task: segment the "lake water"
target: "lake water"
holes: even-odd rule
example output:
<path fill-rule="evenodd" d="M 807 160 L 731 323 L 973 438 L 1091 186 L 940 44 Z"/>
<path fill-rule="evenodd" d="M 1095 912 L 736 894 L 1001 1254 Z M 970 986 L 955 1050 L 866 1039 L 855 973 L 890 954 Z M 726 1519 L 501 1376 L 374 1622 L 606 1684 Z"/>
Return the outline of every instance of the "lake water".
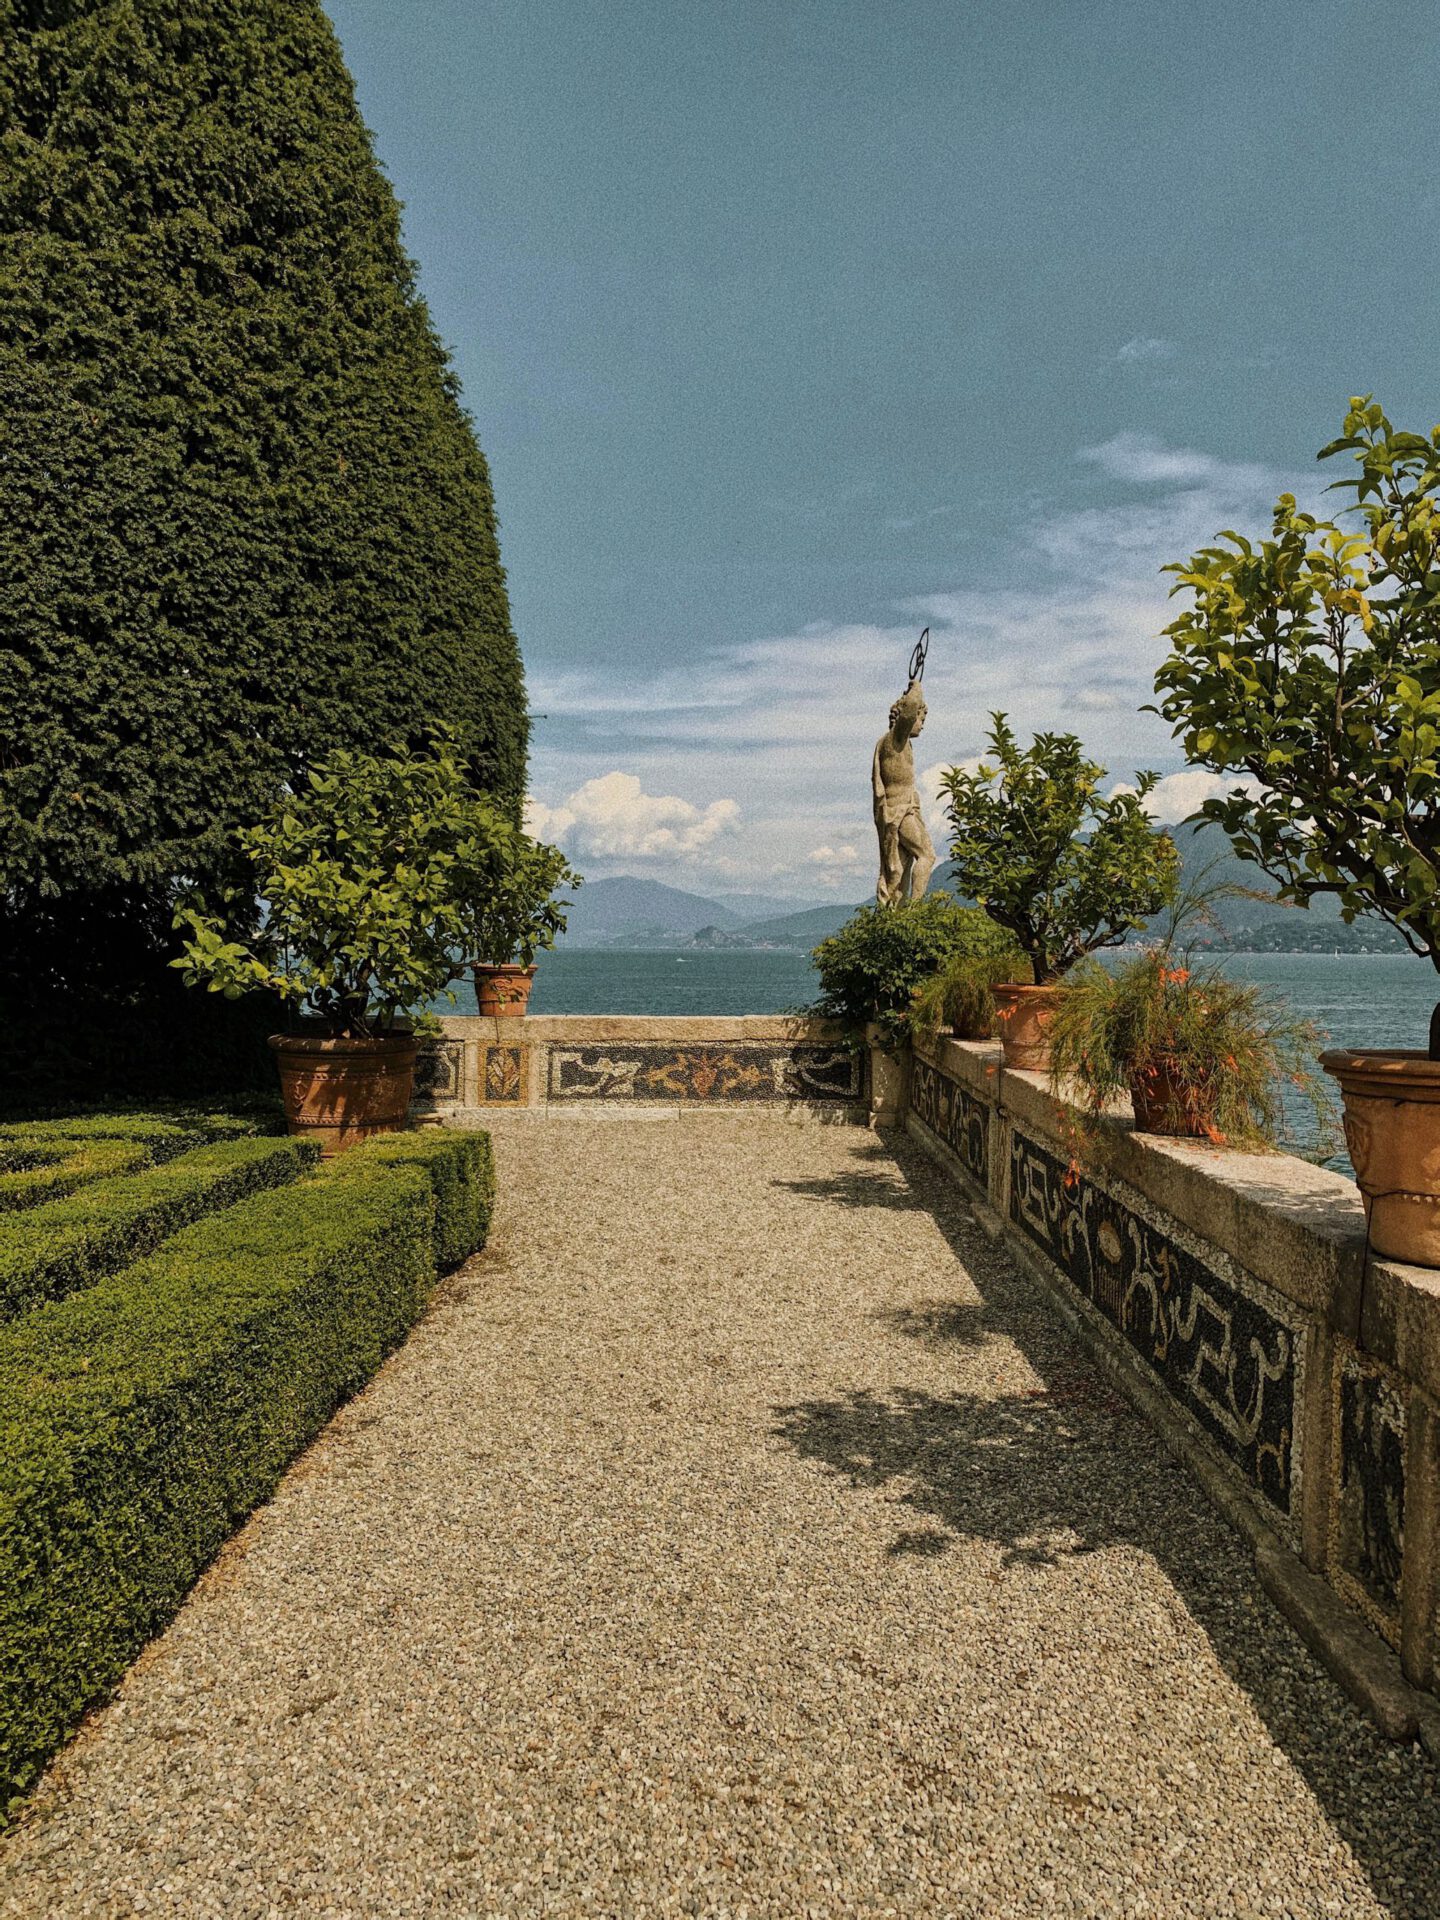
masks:
<path fill-rule="evenodd" d="M 744 1015 L 781 1013 L 804 1005 L 816 997 L 819 983 L 806 953 L 777 950 L 721 950 L 690 953 L 564 949 L 541 956 L 529 1010 L 538 1014 Z M 1334 955 L 1309 953 L 1211 955 L 1234 977 L 1263 984 L 1298 1016 L 1314 1021 L 1331 1044 L 1423 1048 L 1427 1043 L 1430 1012 L 1440 995 L 1440 977 L 1429 964 L 1408 954 Z M 1297 1149 L 1316 1153 L 1313 1119 L 1304 1103 L 1286 1099 Z M 474 1012 L 473 989 L 458 985 L 456 1012 Z M 1333 1165 L 1349 1170 L 1335 1138 L 1323 1149 Z"/>
<path fill-rule="evenodd" d="M 541 956 L 529 1010 L 538 1014 L 743 1015 L 783 1012 L 812 1001 L 819 985 L 807 954 L 780 950 L 720 950 L 689 953 L 564 949 Z M 1335 1045 L 1426 1046 L 1430 1010 L 1440 996 L 1440 976 L 1426 963 L 1408 955 L 1331 955 L 1307 953 L 1215 955 L 1232 976 L 1263 984 L 1285 1000 L 1296 1015 L 1314 1020 Z M 458 987 L 456 1012 L 474 1012 L 473 993 L 467 985 Z"/>

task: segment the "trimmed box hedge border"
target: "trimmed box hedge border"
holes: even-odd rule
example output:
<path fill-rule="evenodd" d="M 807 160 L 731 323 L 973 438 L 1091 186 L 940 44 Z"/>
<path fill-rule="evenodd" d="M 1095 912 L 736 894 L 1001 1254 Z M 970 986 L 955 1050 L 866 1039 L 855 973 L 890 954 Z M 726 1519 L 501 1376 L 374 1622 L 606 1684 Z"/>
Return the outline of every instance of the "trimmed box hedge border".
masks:
<path fill-rule="evenodd" d="M 62 1198 L 91 1182 L 138 1170 L 151 1162 L 150 1146 L 142 1140 L 118 1138 L 93 1138 L 86 1140 L 57 1140 L 18 1144 L 0 1137 L 0 1212 L 18 1211 Z"/>
<path fill-rule="evenodd" d="M 126 1268 L 193 1219 L 225 1209 L 252 1192 L 293 1181 L 314 1162 L 318 1150 L 312 1143 L 282 1138 L 215 1141 L 125 1178 L 98 1181 L 58 1200 L 0 1217 L 0 1323 L 94 1283 L 99 1277 Z"/>
<path fill-rule="evenodd" d="M 223 1212 L 193 1222 L 141 1262 L 0 1329 L 0 1802 L 25 1790 L 86 1709 L 115 1684 L 147 1639 L 168 1621 L 235 1525 L 273 1492 L 287 1464 L 400 1341 L 423 1309 L 437 1275 L 437 1242 L 450 1264 L 476 1250 L 488 1229 L 494 1182 L 488 1137 L 484 1134 L 439 1131 L 364 1144 L 297 1182 L 250 1196 Z"/>

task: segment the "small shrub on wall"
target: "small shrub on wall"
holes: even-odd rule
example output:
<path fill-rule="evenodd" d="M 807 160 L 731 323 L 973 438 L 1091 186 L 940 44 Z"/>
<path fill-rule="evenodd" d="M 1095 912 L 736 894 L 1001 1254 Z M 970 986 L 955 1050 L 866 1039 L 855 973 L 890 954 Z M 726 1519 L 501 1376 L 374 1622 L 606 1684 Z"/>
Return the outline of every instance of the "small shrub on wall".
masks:
<path fill-rule="evenodd" d="M 1003 933 L 976 908 L 964 907 L 943 892 L 892 905 L 862 907 L 837 932 L 814 949 L 813 959 L 821 980 L 821 995 L 810 1011 L 855 1029 L 877 1022 L 887 1047 L 899 1046 L 908 1037 L 912 1007 L 918 988 L 958 956 L 995 956 L 1010 945 Z"/>

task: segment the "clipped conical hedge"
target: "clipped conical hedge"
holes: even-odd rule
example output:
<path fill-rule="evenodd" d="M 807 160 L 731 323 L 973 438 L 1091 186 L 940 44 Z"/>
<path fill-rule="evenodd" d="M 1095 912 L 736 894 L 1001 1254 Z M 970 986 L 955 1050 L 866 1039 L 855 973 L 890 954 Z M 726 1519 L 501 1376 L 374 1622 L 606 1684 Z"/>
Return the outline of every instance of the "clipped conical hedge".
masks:
<path fill-rule="evenodd" d="M 528 732 L 521 665 L 510 624 L 489 475 L 401 244 L 397 203 L 374 157 L 335 36 L 317 0 L 0 0 L 0 818 L 0 891 L 12 916 L 27 898 L 153 900 L 176 880 L 215 874 L 232 824 L 259 814 L 278 780 L 323 749 L 416 737 L 435 719 L 452 724 L 484 785 L 518 798 Z"/>

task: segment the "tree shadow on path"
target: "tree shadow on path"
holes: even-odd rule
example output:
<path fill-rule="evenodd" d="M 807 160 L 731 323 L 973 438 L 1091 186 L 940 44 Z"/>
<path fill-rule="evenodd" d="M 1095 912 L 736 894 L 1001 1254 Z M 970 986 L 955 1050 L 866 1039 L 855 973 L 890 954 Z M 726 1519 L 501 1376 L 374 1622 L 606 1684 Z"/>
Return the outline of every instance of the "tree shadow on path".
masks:
<path fill-rule="evenodd" d="M 939 1559 L 963 1541 L 998 1544 L 1004 1565 L 1043 1565 L 1120 1546 L 1152 1557 L 1365 1871 L 1377 1897 L 1398 1920 L 1436 1920 L 1440 1913 L 1440 1777 L 1419 1750 L 1393 1747 L 1348 1703 L 1291 1632 L 1259 1585 L 1248 1550 L 1143 1418 L 1111 1389 L 1074 1340 L 1041 1286 L 980 1228 L 959 1189 L 906 1139 L 892 1137 L 865 1148 L 874 1170 L 837 1183 L 836 1205 L 892 1206 L 931 1214 L 981 1297 L 980 1302 L 936 1299 L 874 1316 L 898 1336 L 954 1351 L 961 1378 L 975 1349 L 996 1338 L 1014 1341 L 1044 1385 L 1030 1391 L 932 1392 L 906 1386 L 874 1387 L 776 1408 L 775 1432 L 799 1453 L 865 1490 L 904 1487 L 898 1504 L 915 1518 L 887 1549 L 889 1555 Z M 857 1181 L 869 1189 L 859 1203 L 847 1195 Z"/>

